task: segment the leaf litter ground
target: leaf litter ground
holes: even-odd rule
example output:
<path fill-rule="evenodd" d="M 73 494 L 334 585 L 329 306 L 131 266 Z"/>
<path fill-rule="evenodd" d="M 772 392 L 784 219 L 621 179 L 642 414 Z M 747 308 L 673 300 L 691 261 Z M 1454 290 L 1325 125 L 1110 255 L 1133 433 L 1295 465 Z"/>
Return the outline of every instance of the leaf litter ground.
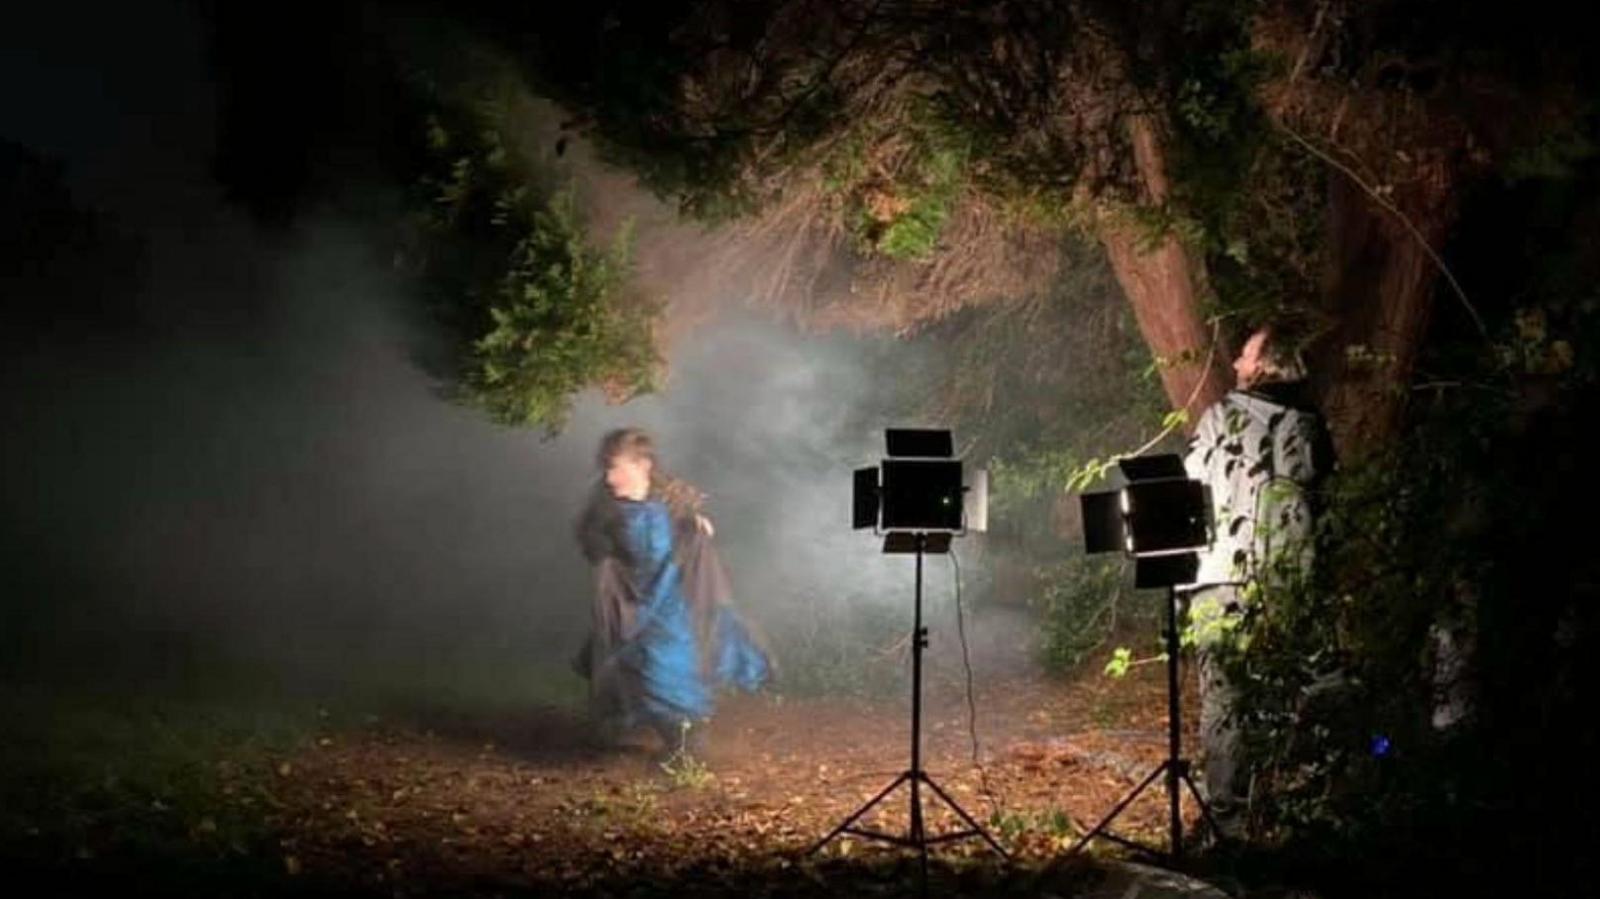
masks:
<path fill-rule="evenodd" d="M 714 722 L 705 756 L 689 765 L 659 763 L 659 746 L 646 733 L 618 749 L 598 750 L 587 743 L 582 719 L 575 711 L 546 707 L 512 715 L 476 716 L 438 712 L 327 735 L 278 768 L 272 825 L 289 875 L 387 894 L 547 892 L 642 896 L 685 892 L 724 895 L 896 894 L 908 888 L 914 855 L 847 837 L 808 857 L 805 850 L 905 769 L 909 760 L 909 711 L 906 700 L 730 697 Z M 1095 865 L 1061 864 L 1043 882 L 1035 876 L 1161 760 L 1165 746 L 1163 677 L 1155 665 L 1117 682 L 1090 674 L 1066 683 L 1016 674 L 978 690 L 976 698 L 981 767 L 974 764 L 965 693 L 949 674 L 929 684 L 923 764 L 954 798 L 995 833 L 1019 863 L 1005 867 L 976 839 L 939 847 L 934 877 L 943 894 L 1081 893 L 1104 875 Z M 1165 818 L 1160 791 L 1152 790 L 1119 819 L 1119 832 L 1160 844 Z M 903 787 L 863 821 L 881 832 L 903 833 L 909 816 Z M 934 834 L 958 828 L 956 816 L 929 797 L 928 828 Z"/>

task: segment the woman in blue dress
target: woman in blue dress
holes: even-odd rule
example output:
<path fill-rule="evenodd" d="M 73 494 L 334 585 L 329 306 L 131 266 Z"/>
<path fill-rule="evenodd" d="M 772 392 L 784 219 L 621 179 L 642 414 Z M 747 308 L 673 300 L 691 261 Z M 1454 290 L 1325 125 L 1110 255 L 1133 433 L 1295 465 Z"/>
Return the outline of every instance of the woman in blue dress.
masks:
<path fill-rule="evenodd" d="M 753 692 L 769 679 L 772 667 L 768 653 L 732 608 L 729 580 L 711 541 L 713 529 L 703 510 L 703 496 L 689 484 L 666 475 L 658 467 L 653 440 L 641 429 L 614 430 L 602 440 L 597 461 L 604 474 L 579 522 L 577 537 L 596 574 L 592 633 L 578 660 L 578 669 L 590 679 L 591 711 L 605 739 L 614 741 L 641 724 L 660 734 L 665 752 L 703 748 L 703 730 L 714 712 L 716 690 L 725 684 Z"/>

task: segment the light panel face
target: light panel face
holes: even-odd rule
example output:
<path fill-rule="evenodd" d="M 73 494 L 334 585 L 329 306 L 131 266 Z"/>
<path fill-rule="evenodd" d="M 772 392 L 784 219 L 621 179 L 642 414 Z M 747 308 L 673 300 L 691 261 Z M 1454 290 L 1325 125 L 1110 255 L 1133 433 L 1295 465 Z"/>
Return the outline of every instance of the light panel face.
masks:
<path fill-rule="evenodd" d="M 1127 520 L 1126 525 L 1133 553 L 1140 555 L 1195 549 L 1209 545 L 1209 510 L 1204 485 L 1199 482 L 1186 479 L 1164 479 L 1130 484 L 1123 492 L 1126 497 Z"/>
<path fill-rule="evenodd" d="M 882 464 L 882 528 L 889 530 L 961 530 L 963 510 L 962 493 L 962 464 L 958 461 L 889 459 Z"/>

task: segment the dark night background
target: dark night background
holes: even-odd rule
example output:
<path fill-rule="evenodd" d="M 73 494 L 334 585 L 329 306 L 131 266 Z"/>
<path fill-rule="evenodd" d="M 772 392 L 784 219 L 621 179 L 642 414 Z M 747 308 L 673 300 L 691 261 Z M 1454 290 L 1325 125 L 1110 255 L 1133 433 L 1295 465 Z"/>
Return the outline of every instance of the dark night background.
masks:
<path fill-rule="evenodd" d="M 386 271 L 378 240 L 326 199 L 312 199 L 319 167 L 357 133 L 345 115 L 360 106 L 337 92 L 357 66 L 337 51 L 343 32 L 331 21 L 326 44 L 306 48 L 294 16 L 264 14 L 234 21 L 232 13 L 160 3 L 142 8 L 36 10 L 28 27 L 7 30 L 7 152 L 27 165 L 57 166 L 82 237 L 8 289 L 6 518 L 9 634 L 102 643 L 78 663 L 172 661 L 223 646 L 314 666 L 444 626 L 453 633 L 510 633 L 540 620 L 525 600 L 534 582 L 569 591 L 581 572 L 571 563 L 534 569 L 529 554 L 562 539 L 572 491 L 531 475 L 539 441 L 496 429 L 435 400 L 404 354 L 403 289 Z M 481 538 L 490 533 L 527 535 L 522 545 Z M 74 285 L 71 303 L 56 302 L 62 282 Z M 39 662 L 60 661 L 53 649 L 39 649 Z"/>
<path fill-rule="evenodd" d="M 704 264 L 739 234 L 719 218 L 775 176 L 728 148 L 760 131 L 743 120 L 713 141 L 663 111 L 668 83 L 697 65 L 673 41 L 703 25 L 729 46 L 809 39 L 782 16 L 806 4 L 763 1 L 725 27 L 689 15 L 703 4 L 256 4 L 154 1 L 134 4 L 56 2 L 9 10 L 0 37 L 0 715 L 11 733 L 0 752 L 0 858 L 107 889 L 126 873 L 161 869 L 152 892 L 427 891 L 665 893 L 702 883 L 697 851 L 669 821 L 790 822 L 781 840 L 707 863 L 728 895 L 845 890 L 812 869 L 799 881 L 776 844 L 811 832 L 793 794 L 865 789 L 837 776 L 840 757 L 901 725 L 907 567 L 845 527 L 849 469 L 874 460 L 884 425 L 934 422 L 996 468 L 996 533 L 963 555 L 987 758 L 1018 802 L 986 819 L 1040 859 L 1054 854 L 1111 787 L 1165 712 L 1156 664 L 1116 682 L 1099 673 L 1119 644 L 1147 657 L 1155 619 L 1111 568 L 1084 561 L 1065 483 L 1075 468 L 1146 441 L 1169 406 L 1160 360 L 1095 241 L 1071 240 L 1049 289 L 1019 302 L 917 299 L 882 255 L 882 223 L 853 206 L 809 285 L 820 293 L 871 275 L 914 299 L 877 308 L 768 299 Z M 1346 438 L 1322 591 L 1276 623 L 1280 652 L 1258 666 L 1260 752 L 1286 798 L 1264 811 L 1273 847 L 1205 858 L 1199 870 L 1243 896 L 1431 894 L 1435 874 L 1464 896 L 1499 880 L 1552 896 L 1593 874 L 1591 659 L 1597 633 L 1587 425 L 1594 419 L 1600 310 L 1600 105 L 1580 26 L 1557 5 L 1349 3 L 1052 4 L 1137 45 L 1153 96 L 1181 98 L 1177 204 L 1197 209 L 1223 350 L 1247 320 L 1324 321 L 1323 373 L 1357 343 L 1416 350 L 1399 379 L 1364 396 L 1394 413 L 1382 439 Z M 462 100 L 470 83 L 522 150 L 577 186 L 598 231 L 635 221 L 645 288 L 667 296 L 661 389 L 618 405 L 587 379 L 560 433 L 501 425 L 453 396 L 443 367 L 463 336 L 440 324 L 410 243 L 431 160 L 419 137 Z M 591 577 L 571 535 L 603 432 L 625 424 L 652 431 L 670 468 L 706 490 L 742 608 L 784 648 L 782 689 L 742 707 L 720 782 L 575 755 L 583 684 L 567 667 L 588 626 Z M 1342 182 L 1248 130 L 1261 122 L 1211 96 L 1212 59 L 1241 59 L 1222 23 L 1266 8 L 1336 24 L 1311 81 L 1435 99 L 1434 79 L 1468 85 L 1487 150 L 1435 121 L 1393 139 L 1438 139 L 1463 172 L 1445 199 L 1386 193 L 1417 216 L 1472 302 L 1417 271 L 1407 325 L 1378 326 L 1410 241 Z M 543 868 L 522 859 L 524 821 L 482 825 L 492 850 L 447 861 L 423 851 L 402 887 L 388 836 L 313 828 L 274 785 L 309 767 L 302 810 L 412 759 L 440 759 L 443 818 L 522 804 L 555 823 Z M 1424 721 L 1439 621 L 1476 635 L 1474 718 L 1461 733 L 1434 735 Z M 990 66 L 1000 52 L 915 4 L 886 6 L 932 34 L 912 61 L 960 82 L 962 52 Z M 941 761 L 966 765 L 968 724 L 959 655 L 941 661 Z M 801 153 L 849 99 L 845 90 L 796 100 L 781 119 Z M 988 4 L 1006 40 L 1068 28 L 1024 2 Z M 1306 710 L 1307 671 L 1354 671 L 1355 691 L 1330 711 Z M 939 650 L 955 646 L 953 586 L 941 561 L 929 589 Z M 1016 148 L 978 127 L 988 166 L 1048 182 Z M 218 798 L 215 767 L 279 816 L 263 820 Z M 1353 126 L 1349 159 L 1391 157 L 1381 127 Z M 971 893 L 1039 887 L 992 883 L 957 861 L 946 873 Z M 778 769 L 764 807 L 738 805 L 758 770 Z M 738 271 L 776 269 L 781 254 L 752 242 Z M 904 186 L 877 172 L 847 189 L 886 197 Z M 519 737 L 527 751 L 498 767 L 470 767 Z M 1017 143 L 1091 161 L 1103 146 Z M 1164 40 L 1133 41 L 1151 21 L 1186 24 Z M 1112 194 L 1129 155 L 1114 144 L 1104 176 Z M 1108 882 L 1074 868 L 1054 894 Z M 1237 65 L 1225 85 L 1269 83 L 1269 74 Z M 871 890 L 904 887 L 897 868 L 868 874 Z M 1376 736 L 1401 748 L 1379 760 L 1365 749 Z M 1309 119 L 1334 105 L 1306 87 Z M 349 822 L 383 814 L 350 799 Z M 330 741 L 353 755 L 311 761 Z M 819 35 L 844 27 L 817 11 Z"/>
<path fill-rule="evenodd" d="M 365 652 L 388 661 L 484 650 L 569 652 L 586 622 L 586 572 L 569 536 L 601 431 L 626 422 L 661 429 L 668 461 L 678 458 L 735 519 L 765 515 L 742 482 L 787 481 L 840 460 L 827 456 L 849 410 L 836 400 L 862 393 L 849 340 L 806 344 L 758 321 L 723 326 L 721 339 L 685 347 L 672 393 L 619 409 L 590 398 L 559 441 L 495 426 L 441 400 L 411 359 L 421 341 L 409 285 L 390 269 L 377 216 L 396 201 L 383 100 L 389 68 L 360 32 L 360 14 L 161 5 L 97 13 L 104 27 L 81 33 L 82 9 L 35 10 L 7 47 L 7 166 L 49 187 L 7 225 L 9 239 L 53 242 L 9 271 L 5 491 L 8 663 L 39 666 L 176 665 L 193 654 L 238 653 L 327 677 Z M 39 228 L 36 209 L 59 218 L 64 241 Z M 797 529 L 834 510 L 805 508 Z"/>

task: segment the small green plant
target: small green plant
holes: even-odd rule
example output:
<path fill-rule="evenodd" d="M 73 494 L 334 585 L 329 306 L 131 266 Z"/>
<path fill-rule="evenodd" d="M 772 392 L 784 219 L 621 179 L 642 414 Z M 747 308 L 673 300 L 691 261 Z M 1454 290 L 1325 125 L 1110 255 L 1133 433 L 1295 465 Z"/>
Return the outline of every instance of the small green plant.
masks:
<path fill-rule="evenodd" d="M 1103 674 L 1113 679 L 1119 679 L 1125 677 L 1135 668 L 1150 664 L 1164 664 L 1168 658 L 1166 652 L 1159 652 L 1150 656 L 1135 658 L 1130 647 L 1119 646 L 1114 651 L 1112 656 L 1107 662 L 1103 669 Z"/>
<path fill-rule="evenodd" d="M 623 817 L 635 826 L 649 826 L 655 822 L 660 811 L 659 786 L 642 779 L 633 782 L 624 787 L 621 796 Z"/>
<path fill-rule="evenodd" d="M 704 761 L 691 752 L 689 745 L 689 736 L 692 726 L 690 722 L 685 721 L 680 724 L 678 745 L 668 757 L 660 763 L 660 767 L 674 787 L 681 789 L 700 790 L 710 786 L 716 779 L 715 774 Z"/>
<path fill-rule="evenodd" d="M 1067 813 L 1058 806 L 1044 809 L 1021 812 L 994 812 L 989 819 L 989 825 L 998 837 L 1008 843 L 1015 844 L 1029 836 L 1041 837 L 1060 848 L 1066 848 L 1081 832 Z"/>
<path fill-rule="evenodd" d="M 607 790 L 596 790 L 590 795 L 570 806 L 578 814 L 602 821 L 605 826 L 619 825 L 632 829 L 645 829 L 653 826 L 659 820 L 661 787 L 642 778 L 620 787 L 613 787 Z"/>
<path fill-rule="evenodd" d="M 1007 842 L 1014 842 L 1027 828 L 1027 818 L 1022 814 L 1015 812 L 1002 812 L 997 810 L 991 816 L 988 823 L 990 827 L 999 838 Z"/>
<path fill-rule="evenodd" d="M 1125 676 L 1131 669 L 1133 661 L 1131 648 L 1123 647 L 1117 647 L 1114 651 L 1112 657 L 1103 668 L 1104 674 L 1113 678 L 1120 678 Z"/>

